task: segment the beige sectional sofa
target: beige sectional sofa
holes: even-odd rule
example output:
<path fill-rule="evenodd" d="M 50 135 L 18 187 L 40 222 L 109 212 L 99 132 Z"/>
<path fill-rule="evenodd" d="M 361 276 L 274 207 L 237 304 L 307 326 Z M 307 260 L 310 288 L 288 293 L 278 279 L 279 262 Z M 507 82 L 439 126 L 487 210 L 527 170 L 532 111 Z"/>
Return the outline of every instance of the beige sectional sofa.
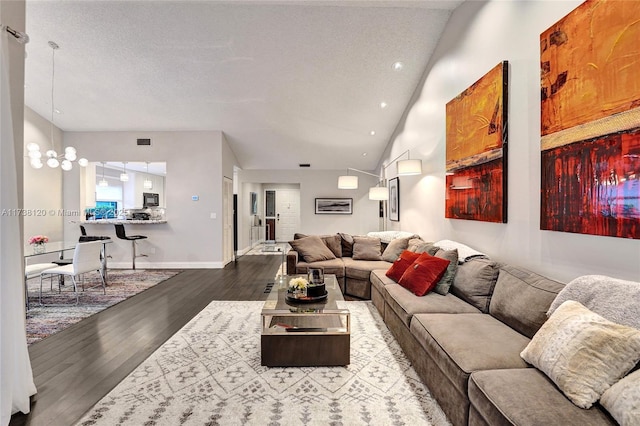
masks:
<path fill-rule="evenodd" d="M 373 303 L 411 361 L 418 374 L 441 406 L 453 425 L 602 425 L 617 424 L 605 409 L 596 403 L 589 409 L 580 408 L 570 401 L 546 375 L 523 360 L 521 353 L 547 319 L 546 313 L 559 292 L 564 288 L 563 284 L 518 267 L 498 263 L 486 258 L 474 258 L 459 264 L 450 293 L 443 295 L 432 292 L 419 298 L 386 276 L 384 269 L 371 271 Z"/>

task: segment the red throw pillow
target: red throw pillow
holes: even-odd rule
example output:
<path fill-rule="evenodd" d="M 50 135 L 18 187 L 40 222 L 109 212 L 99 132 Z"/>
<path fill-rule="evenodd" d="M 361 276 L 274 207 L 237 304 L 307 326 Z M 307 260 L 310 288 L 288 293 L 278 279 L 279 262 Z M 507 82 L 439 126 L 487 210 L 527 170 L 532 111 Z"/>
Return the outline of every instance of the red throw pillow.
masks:
<path fill-rule="evenodd" d="M 412 265 L 415 260 L 420 256 L 420 253 L 416 253 L 406 250 L 404 250 L 392 265 L 386 273 L 386 276 L 392 279 L 393 281 L 398 282 L 404 273 L 407 268 Z"/>
<path fill-rule="evenodd" d="M 449 260 L 444 259 L 432 256 L 427 253 L 422 253 L 406 270 L 398 282 L 402 286 L 412 292 L 417 296 L 423 296 L 434 288 L 444 275 L 450 262 Z"/>

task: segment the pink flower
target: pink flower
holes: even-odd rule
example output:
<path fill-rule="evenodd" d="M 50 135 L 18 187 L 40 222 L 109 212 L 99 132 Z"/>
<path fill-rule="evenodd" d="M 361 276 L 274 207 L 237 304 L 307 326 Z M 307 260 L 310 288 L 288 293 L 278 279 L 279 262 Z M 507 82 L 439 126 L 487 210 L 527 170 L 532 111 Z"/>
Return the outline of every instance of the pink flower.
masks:
<path fill-rule="evenodd" d="M 29 244 L 43 244 L 48 242 L 49 240 L 50 239 L 46 236 L 44 235 L 37 235 L 29 238 Z"/>

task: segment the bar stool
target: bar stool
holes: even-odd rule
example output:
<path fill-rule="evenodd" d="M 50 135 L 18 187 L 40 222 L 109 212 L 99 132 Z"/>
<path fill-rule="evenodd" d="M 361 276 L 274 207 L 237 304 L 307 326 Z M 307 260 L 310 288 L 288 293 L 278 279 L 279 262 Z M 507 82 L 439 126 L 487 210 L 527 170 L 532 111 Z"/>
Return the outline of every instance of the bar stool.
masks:
<path fill-rule="evenodd" d="M 135 257 L 145 257 L 148 256 L 144 254 L 136 255 L 136 240 L 147 239 L 147 236 L 139 235 L 135 235 L 127 236 L 125 230 L 124 224 L 114 224 L 116 232 L 116 236 L 120 239 L 127 240 L 132 242 L 132 260 L 133 270 L 136 270 L 135 263 Z"/>

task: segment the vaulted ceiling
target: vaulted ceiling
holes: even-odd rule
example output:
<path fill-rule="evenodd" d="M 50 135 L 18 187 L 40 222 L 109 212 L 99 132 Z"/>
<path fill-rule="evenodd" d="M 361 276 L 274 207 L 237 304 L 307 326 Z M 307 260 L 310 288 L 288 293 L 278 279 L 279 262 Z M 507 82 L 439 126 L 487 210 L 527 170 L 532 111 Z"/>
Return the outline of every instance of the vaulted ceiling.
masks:
<path fill-rule="evenodd" d="M 27 32 L 32 40 L 27 46 L 25 104 L 65 131 L 163 131 L 222 130 L 244 169 L 292 169 L 309 162 L 314 169 L 338 169 L 353 167 L 368 170 L 374 169 L 412 96 L 451 12 L 462 0 L 366 1 L 111 1 L 27 0 Z M 54 41 L 61 47 L 55 51 L 54 106 L 60 113 L 52 113 L 52 50 L 47 41 Z M 397 62 L 403 63 L 400 70 L 393 66 Z"/>

